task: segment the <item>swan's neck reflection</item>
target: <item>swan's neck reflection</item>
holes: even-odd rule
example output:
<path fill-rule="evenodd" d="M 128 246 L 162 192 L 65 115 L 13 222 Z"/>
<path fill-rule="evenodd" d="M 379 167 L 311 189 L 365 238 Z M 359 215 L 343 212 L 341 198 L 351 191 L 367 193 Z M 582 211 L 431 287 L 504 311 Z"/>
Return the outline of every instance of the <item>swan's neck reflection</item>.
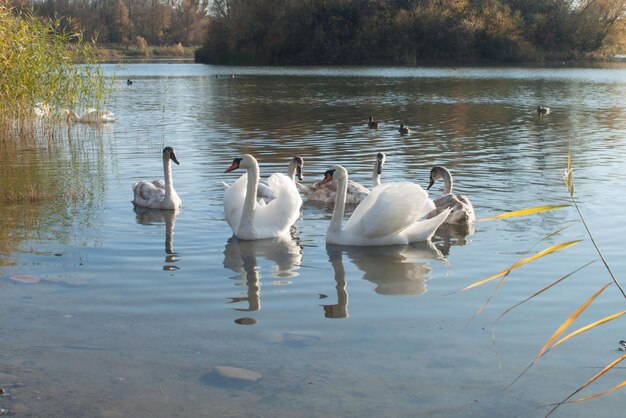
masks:
<path fill-rule="evenodd" d="M 134 205 L 134 210 L 136 214 L 136 222 L 145 225 L 153 225 L 163 223 L 165 224 L 165 251 L 167 255 L 165 258 L 166 265 L 162 268 L 165 270 L 175 270 L 179 268 L 171 263 L 177 262 L 176 252 L 174 252 L 173 241 L 176 218 L 179 212 L 179 209 L 173 210 L 163 210 L 146 208 Z"/>
<path fill-rule="evenodd" d="M 330 318 L 346 318 L 349 316 L 348 309 L 348 299 L 347 284 L 345 278 L 345 271 L 342 258 L 342 252 L 340 247 L 331 246 L 335 248 L 327 248 L 327 252 L 329 259 L 334 271 L 334 276 L 336 284 L 337 304 L 320 305 L 323 307 L 325 317 Z"/>
<path fill-rule="evenodd" d="M 277 279 L 273 284 L 289 284 L 288 278 L 297 277 L 302 258 L 302 250 L 296 240 L 283 238 L 258 240 L 240 240 L 234 236 L 227 241 L 224 252 L 224 267 L 240 274 L 232 278 L 239 281 L 238 285 L 242 285 L 241 281 L 245 280 L 244 284 L 247 288 L 246 296 L 230 298 L 230 303 L 247 302 L 248 308 L 235 308 L 244 311 L 257 311 L 261 309 L 260 293 L 262 273 L 258 261 L 258 256 L 271 262 L 270 277 Z"/>
<path fill-rule="evenodd" d="M 431 271 L 430 264 L 422 260 L 427 259 L 436 259 L 445 262 L 442 254 L 431 242 L 423 242 L 409 245 L 391 246 L 339 246 L 330 244 L 326 246 L 328 256 L 335 273 L 337 296 L 337 304 L 331 305 L 323 305 L 325 316 L 333 318 L 344 318 L 348 316 L 348 296 L 346 287 L 345 272 L 342 256 L 345 253 L 353 264 L 365 274 L 361 277 L 377 285 L 373 290 L 380 295 L 421 295 L 427 291 L 426 280 Z"/>

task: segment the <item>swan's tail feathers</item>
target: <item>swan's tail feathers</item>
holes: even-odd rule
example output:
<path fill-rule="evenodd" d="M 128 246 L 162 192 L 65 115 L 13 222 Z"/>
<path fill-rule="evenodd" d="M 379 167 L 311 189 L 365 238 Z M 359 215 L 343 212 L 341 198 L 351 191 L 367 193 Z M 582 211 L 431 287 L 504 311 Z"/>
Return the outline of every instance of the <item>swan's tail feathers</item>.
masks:
<path fill-rule="evenodd" d="M 415 222 L 406 232 L 409 239 L 409 243 L 424 241 L 426 241 L 430 239 L 440 225 L 444 223 L 449 214 L 451 209 L 446 209 L 436 216 L 432 218 Z"/>
<path fill-rule="evenodd" d="M 221 182 L 222 185 L 224 190 L 228 190 L 226 189 L 230 188 L 230 185 L 224 182 Z"/>

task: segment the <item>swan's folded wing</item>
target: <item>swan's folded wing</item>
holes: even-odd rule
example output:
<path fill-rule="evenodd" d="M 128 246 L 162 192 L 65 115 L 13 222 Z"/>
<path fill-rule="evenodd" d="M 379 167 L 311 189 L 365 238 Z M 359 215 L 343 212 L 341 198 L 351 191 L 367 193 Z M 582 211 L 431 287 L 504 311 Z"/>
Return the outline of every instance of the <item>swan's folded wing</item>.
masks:
<path fill-rule="evenodd" d="M 225 218 L 235 234 L 237 232 L 241 218 L 245 196 L 247 183 L 247 173 L 245 173 L 228 188 L 224 192 L 223 202 L 224 210 L 224 214 Z"/>
<path fill-rule="evenodd" d="M 133 184 L 134 199 L 133 202 L 141 206 L 149 207 L 152 205 L 162 201 L 165 195 L 164 184 L 159 180 L 149 181 L 143 180 Z"/>
<path fill-rule="evenodd" d="M 263 230 L 279 230 L 283 232 L 288 231 L 289 227 L 295 223 L 300 214 L 300 208 L 302 204 L 302 200 L 294 182 L 286 176 L 280 173 L 275 173 L 270 176 L 268 180 L 268 185 L 272 191 L 277 197 L 265 206 L 257 206 L 255 214 L 255 227 L 259 232 Z"/>
<path fill-rule="evenodd" d="M 375 238 L 398 233 L 410 226 L 416 221 L 419 214 L 423 212 L 424 207 L 428 194 L 418 185 L 407 182 L 400 183 L 387 183 L 374 188 L 355 210 L 345 226 L 345 233 L 358 234 L 366 238 Z"/>

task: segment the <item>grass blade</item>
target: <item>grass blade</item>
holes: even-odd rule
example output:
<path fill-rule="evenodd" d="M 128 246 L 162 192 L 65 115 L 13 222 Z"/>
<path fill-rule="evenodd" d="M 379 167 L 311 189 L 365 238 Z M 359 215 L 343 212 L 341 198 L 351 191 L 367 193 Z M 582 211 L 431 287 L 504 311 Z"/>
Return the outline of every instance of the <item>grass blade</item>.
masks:
<path fill-rule="evenodd" d="M 576 273 L 591 264 L 597 260 L 593 260 L 573 271 L 561 277 L 555 281 L 544 287 L 530 296 L 507 309 L 497 318 L 496 323 L 504 316 L 509 312 L 517 307 L 551 288 L 562 281 Z"/>
<path fill-rule="evenodd" d="M 612 282 L 609 282 L 596 292 L 589 298 L 565 320 L 553 334 L 546 342 L 542 347 L 533 362 L 534 365 L 548 350 L 552 342 L 558 338 L 571 324 L 608 286 L 612 284 Z"/>
<path fill-rule="evenodd" d="M 545 417 L 547 417 L 552 414 L 555 410 L 565 403 L 572 397 L 603 375 L 626 358 L 626 353 L 619 358 L 607 365 L 603 370 L 599 372 L 590 379 L 584 384 L 562 401 L 555 405 L 548 413 Z M 617 386 L 623 386 L 623 382 L 622 384 Z"/>
<path fill-rule="evenodd" d="M 559 209 L 569 207 L 569 205 L 542 205 L 544 206 L 539 206 L 527 208 L 510 212 L 505 213 L 498 215 L 490 217 L 478 219 L 477 222 L 482 221 L 500 219 L 508 218 L 513 217 L 525 216 L 537 213 Z"/>
<path fill-rule="evenodd" d="M 626 386 L 626 380 L 612 388 L 602 392 L 582 398 L 581 398 L 571 401 L 565 402 L 568 403 L 575 403 L 582 402 L 598 397 L 605 395 L 621 388 Z"/>
<path fill-rule="evenodd" d="M 508 273 L 513 270 L 526 264 L 530 262 L 552 253 L 566 248 L 574 245 L 582 241 L 580 240 L 576 240 L 574 241 L 570 241 L 554 245 L 539 252 L 530 257 L 516 262 L 508 268 L 501 271 L 493 275 L 472 284 L 460 290 L 461 291 L 465 291 L 473 288 L 493 280 Z"/>
<path fill-rule="evenodd" d="M 552 345 L 550 348 L 551 350 L 567 340 L 577 335 L 587 331 L 597 326 L 610 321 L 623 315 L 626 314 L 626 310 L 618 313 L 606 317 L 580 328 L 564 337 Z"/>

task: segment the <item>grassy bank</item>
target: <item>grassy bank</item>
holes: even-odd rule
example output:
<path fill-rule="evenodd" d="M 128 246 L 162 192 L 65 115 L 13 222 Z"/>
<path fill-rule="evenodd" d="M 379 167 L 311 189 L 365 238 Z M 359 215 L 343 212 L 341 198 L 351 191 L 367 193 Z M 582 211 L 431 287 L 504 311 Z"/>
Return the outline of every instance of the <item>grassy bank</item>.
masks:
<path fill-rule="evenodd" d="M 109 61 L 114 60 L 137 59 L 143 59 L 176 58 L 193 58 L 196 47 L 185 47 L 180 44 L 169 46 L 149 46 L 145 43 L 139 42 L 132 44 L 96 44 L 98 60 Z"/>

